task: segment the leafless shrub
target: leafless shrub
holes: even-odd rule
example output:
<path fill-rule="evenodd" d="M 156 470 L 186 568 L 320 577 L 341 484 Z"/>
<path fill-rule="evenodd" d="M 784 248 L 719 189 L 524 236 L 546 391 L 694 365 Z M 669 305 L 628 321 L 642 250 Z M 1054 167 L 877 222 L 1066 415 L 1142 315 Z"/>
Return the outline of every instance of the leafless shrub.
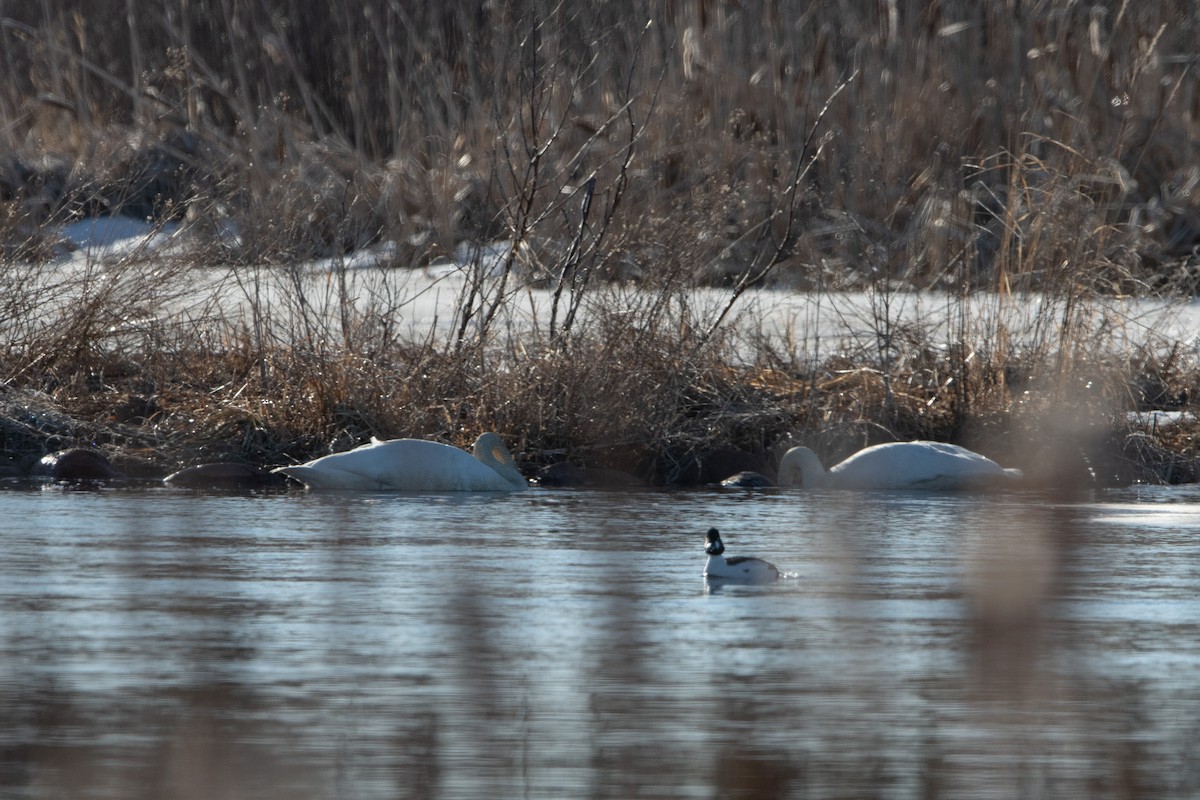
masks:
<path fill-rule="evenodd" d="M 429 435 L 463 443 L 482 426 L 511 431 L 530 452 L 634 449 L 635 468 L 668 480 L 674 464 L 714 443 L 763 450 L 790 430 L 886 429 L 895 435 L 966 439 L 1071 399 L 1110 417 L 1131 404 L 1130 375 L 1160 371 L 1182 385 L 1188 357 L 1168 369 L 1129 363 L 1089 301 L 1099 295 L 1189 292 L 1196 284 L 1195 98 L 1187 62 L 1199 21 L 1162 2 L 1109 12 L 1041 7 L 1016 16 L 1008 3 L 946 3 L 920 13 L 849 2 L 833 11 L 762 3 L 650 5 L 638 16 L 603 6 L 535 2 L 419 10 L 374 0 L 330 10 L 288 0 L 252 5 L 190 0 L 187 16 L 165 7 L 131 20 L 124 4 L 109 0 L 82 16 L 66 1 L 13 10 L 0 27 L 0 54 L 14 79 L 0 89 L 1 142 L 10 154 L 0 172 L 0 243 L 6 280 L 21 289 L 0 299 L 9 380 L 42 387 L 89 386 L 98 393 L 157 394 L 209 414 L 162 412 L 173 442 L 197 447 L 203 420 L 264 459 L 351 445 L 370 435 Z M 386 241 L 395 266 L 414 267 L 500 239 L 507 249 L 499 264 L 473 259 L 448 341 L 399 337 L 404 301 L 383 296 L 356 306 L 340 257 Z M 742 297 L 762 286 L 822 293 L 862 288 L 872 301 L 871 331 L 854 345 L 806 359 L 802 343 L 763 338 L 752 358 L 731 355 Z M 57 224 L 97 213 L 124 213 L 185 226 L 188 249 L 153 267 L 136 257 L 67 275 L 37 268 L 61 255 Z M 252 306 L 248 318 L 231 319 L 216 309 L 183 320 L 170 317 L 170 297 L 188 288 L 187 270 L 224 263 Z M 1029 336 L 971 319 L 971 297 L 984 290 L 1007 303 L 1035 290 L 1049 299 Z M 905 319 L 891 304 L 897 292 L 925 286 L 946 292 L 945 319 Z M 511 303 L 531 286 L 550 291 L 551 306 L 519 342 L 508 326 Z M 136 364 L 141 388 L 106 367 L 116 353 Z M 704 306 L 689 294 L 697 284 L 727 288 L 724 301 Z M 303 260 L 332 259 L 323 285 L 307 280 Z"/>

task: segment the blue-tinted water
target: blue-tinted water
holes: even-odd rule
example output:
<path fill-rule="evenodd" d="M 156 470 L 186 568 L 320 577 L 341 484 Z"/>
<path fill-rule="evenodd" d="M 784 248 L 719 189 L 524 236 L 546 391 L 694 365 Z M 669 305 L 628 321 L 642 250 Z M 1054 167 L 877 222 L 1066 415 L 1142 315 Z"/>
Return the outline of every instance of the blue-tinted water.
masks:
<path fill-rule="evenodd" d="M 105 798 L 1024 797 L 1192 797 L 1200 789 L 1200 496 L 1185 490 L 1127 492 L 1073 505 L 1027 495 L 616 493 L 538 490 L 507 496 L 380 496 L 289 493 L 254 497 L 205 496 L 169 490 L 84 492 L 52 490 L 0 493 L 0 797 L 9 798 Z M 703 532 L 719 526 L 730 552 L 766 556 L 790 575 L 773 586 L 708 585 L 701 576 Z"/>

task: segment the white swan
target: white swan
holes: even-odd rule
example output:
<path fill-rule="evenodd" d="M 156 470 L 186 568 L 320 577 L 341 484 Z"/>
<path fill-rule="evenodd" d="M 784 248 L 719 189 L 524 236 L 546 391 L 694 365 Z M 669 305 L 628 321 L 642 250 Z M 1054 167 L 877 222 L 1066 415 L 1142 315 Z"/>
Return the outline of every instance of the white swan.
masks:
<path fill-rule="evenodd" d="M 785 453 L 779 468 L 779 483 L 785 487 L 828 488 L 863 490 L 911 489 L 954 490 L 982 487 L 1022 479 L 1023 473 L 1017 469 L 1005 469 L 989 458 L 957 445 L 925 441 L 880 444 L 863 449 L 826 471 L 813 451 L 804 446 L 794 447 Z"/>
<path fill-rule="evenodd" d="M 456 447 L 433 441 L 415 439 L 377 440 L 349 451 L 325 456 L 298 466 L 279 467 L 275 471 L 289 476 L 313 489 L 376 491 L 518 491 L 528 486 L 504 443 L 496 433 L 485 432 L 479 436 L 472 447 L 474 455 Z"/>

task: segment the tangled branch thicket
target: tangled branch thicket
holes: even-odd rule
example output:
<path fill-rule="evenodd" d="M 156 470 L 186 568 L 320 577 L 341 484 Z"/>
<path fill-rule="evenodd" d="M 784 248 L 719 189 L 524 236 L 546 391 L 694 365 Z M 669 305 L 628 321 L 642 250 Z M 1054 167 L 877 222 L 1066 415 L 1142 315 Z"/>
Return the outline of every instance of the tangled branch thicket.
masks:
<path fill-rule="evenodd" d="M 1075 403 L 1067 450 L 1082 452 L 1077 468 L 1128 479 L 1194 475 L 1191 430 L 1131 432 L 1120 423 L 1124 409 L 1185 406 L 1199 375 L 1194 348 L 1158 341 L 1114 353 L 1087 301 L 1098 295 L 1193 295 L 1200 277 L 1200 99 L 1194 74 L 1200 10 L 1160 0 L 1107 6 L 945 2 L 915 10 L 896 3 L 662 2 L 639 6 L 541 1 L 429 6 L 367 0 L 327 7 L 293 0 L 179 0 L 147 8 L 116 0 L 0 5 L 0 54 L 9 78 L 0 89 L 0 268 L 12 290 L 0 302 L 6 393 L 40 392 L 93 426 L 66 438 L 135 450 L 107 421 L 138 427 L 138 448 L 172 464 L 217 455 L 272 463 L 354 443 L 371 434 L 433 436 L 463 444 L 484 426 L 502 430 L 524 449 L 619 465 L 660 481 L 702 479 L 717 450 L 760 456 L 794 439 L 825 442 L 828 454 L 886 435 L 955 439 L 1015 452 L 1026 439 L 1063 451 L 1051 410 Z M 497 266 L 476 258 L 448 340 L 401 338 L 394 305 L 322 307 L 295 281 L 287 324 L 259 309 L 249 318 L 170 318 L 168 302 L 198 268 L 293 270 L 298 263 L 387 243 L 394 268 L 413 268 L 498 239 L 508 244 Z M 748 359 L 737 301 L 757 288 L 822 293 L 864 289 L 880 301 L 873 347 L 809 357 L 795 342 L 763 337 Z M 86 281 L 51 277 L 63 254 L 62 223 L 99 215 L 124 215 L 182 227 L 187 245 L 168 256 L 92 265 Z M 1052 298 L 1033 338 L 975 324 L 962 309 L 975 292 Z M 962 300 L 945 341 L 897 325 L 885 302 L 898 289 L 932 289 Z M 551 309 L 519 342 L 502 322 L 513 296 L 530 286 L 550 291 Z M 702 308 L 690 295 L 697 286 L 725 288 L 727 303 Z M 14 432 L 4 446 L 23 455 L 29 446 Z"/>

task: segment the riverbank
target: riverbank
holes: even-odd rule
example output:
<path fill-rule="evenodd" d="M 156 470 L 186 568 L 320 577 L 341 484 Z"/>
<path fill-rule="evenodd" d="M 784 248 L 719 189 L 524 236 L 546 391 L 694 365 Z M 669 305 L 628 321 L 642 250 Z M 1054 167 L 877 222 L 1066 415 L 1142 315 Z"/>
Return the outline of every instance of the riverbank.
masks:
<path fill-rule="evenodd" d="M 0 391 L 0 437 L 10 478 L 27 478 L 46 454 L 74 447 L 95 448 L 133 480 L 155 480 L 184 467 L 219 461 L 271 468 L 350 448 L 371 439 L 413 436 L 467 446 L 482 429 L 503 434 L 528 476 L 554 463 L 619 470 L 651 486 L 711 484 L 743 468 L 770 473 L 784 449 L 809 444 L 830 464 L 871 443 L 921 438 L 960 443 L 1024 471 L 1033 487 L 1071 488 L 1194 481 L 1199 473 L 1189 398 L 1197 395 L 1194 304 L 1095 297 L 1068 307 L 1048 296 L 898 291 L 808 293 L 606 283 L 579 294 L 521 283 L 476 252 L 417 271 L 390 266 L 388 246 L 342 258 L 280 267 L 198 268 L 181 232 L 128 222 L 76 227 L 86 235 L 44 271 L 30 272 L 12 295 L 31 311 L 7 318 L 8 341 L 28 343 Z"/>
<path fill-rule="evenodd" d="M 622 470 L 654 485 L 706 483 L 745 465 L 767 470 L 788 443 L 810 443 L 830 462 L 876 440 L 926 438 L 962 443 L 1026 471 L 1035 484 L 1103 485 L 1196 478 L 1192 418 L 1144 423 L 1130 412 L 1187 411 L 1200 379 L 1192 300 L 1200 283 L 1200 141 L 1192 67 L 1200 19 L 1162 0 L 1106 14 L 1087 8 L 948 2 L 920 14 L 877 2 L 788 10 L 775 2 L 650 4 L 634 15 L 582 3 L 496 3 L 480 9 L 415 9 L 369 0 L 332 10 L 287 0 L 251 6 L 195 0 L 184 15 L 104 0 L 83 14 L 57 2 L 5 10 L 0 41 L 12 78 L 0 90 L 0 251 L 0 363 L 6 407 L 2 445 L 19 474 L 40 454 L 71 444 L 105 449 L 133 475 L 226 458 L 268 467 L 351 447 L 371 437 L 422 436 L 465 446 L 483 429 L 498 430 L 530 471 L 556 459 Z"/>
<path fill-rule="evenodd" d="M 1026 473 L 1026 486 L 1066 492 L 1141 484 L 1195 483 L 1200 476 L 1195 440 L 1200 425 L 1189 413 L 1169 412 L 1132 413 L 1120 419 L 1082 420 L 1074 416 L 1005 414 L 973 419 L 961 428 L 910 407 L 895 428 L 861 418 L 805 427 L 813 403 L 830 408 L 845 400 L 845 383 L 852 381 L 868 392 L 875 377 L 849 372 L 827 378 L 815 394 L 788 404 L 763 386 L 764 381 L 779 381 L 778 375 L 748 376 L 725 387 L 732 396 L 758 396 L 754 407 L 739 398 L 714 396 L 705 414 L 693 407 L 681 412 L 691 423 L 656 440 L 537 440 L 526 434 L 506 437 L 520 448 L 515 454 L 526 476 L 536 481 L 541 470 L 560 463 L 599 470 L 614 469 L 630 477 L 629 485 L 668 486 L 711 485 L 737 471 L 750 468 L 772 475 L 779 456 L 788 445 L 805 444 L 816 447 L 830 465 L 865 445 L 917 436 L 966 444 Z M 156 483 L 182 468 L 212 463 L 233 463 L 266 469 L 362 444 L 373 434 L 367 425 L 344 424 L 335 439 L 321 442 L 274 425 L 275 420 L 247 413 L 247 407 L 272 405 L 271 399 L 244 395 L 236 405 L 215 406 L 210 397 L 175 386 L 149 396 L 136 391 L 132 377 L 98 387 L 84 396 L 0 388 L 0 441 L 4 441 L 0 481 L 46 481 L 53 477 L 43 460 L 61 451 L 81 448 L 95 452 L 112 466 L 115 482 Z M 478 428 L 466 426 L 423 434 L 464 446 Z"/>

